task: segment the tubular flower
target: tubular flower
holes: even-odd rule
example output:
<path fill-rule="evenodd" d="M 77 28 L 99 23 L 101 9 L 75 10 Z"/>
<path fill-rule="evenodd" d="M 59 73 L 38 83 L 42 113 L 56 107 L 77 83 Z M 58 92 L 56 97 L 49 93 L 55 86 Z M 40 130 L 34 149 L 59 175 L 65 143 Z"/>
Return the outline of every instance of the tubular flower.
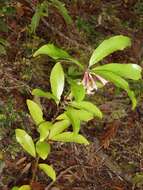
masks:
<path fill-rule="evenodd" d="M 97 90 L 98 88 L 96 82 L 97 78 L 103 85 L 107 85 L 106 84 L 108 81 L 103 78 L 102 77 L 98 75 L 93 75 L 93 77 L 91 73 L 88 72 L 90 71 L 85 71 L 84 76 L 82 82 L 83 85 L 87 92 L 87 94 L 94 94 L 94 90 Z"/>

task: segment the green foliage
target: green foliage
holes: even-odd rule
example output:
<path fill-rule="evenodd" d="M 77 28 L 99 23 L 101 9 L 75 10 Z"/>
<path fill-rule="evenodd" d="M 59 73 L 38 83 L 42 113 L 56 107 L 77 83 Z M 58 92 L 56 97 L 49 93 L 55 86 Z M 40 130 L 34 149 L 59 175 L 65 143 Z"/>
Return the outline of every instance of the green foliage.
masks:
<path fill-rule="evenodd" d="M 38 141 L 36 144 L 36 151 L 40 157 L 44 160 L 45 160 L 50 152 L 51 149 L 50 144 L 46 143 L 48 142 L 41 141 L 43 142 Z"/>
<path fill-rule="evenodd" d="M 42 97 L 50 99 L 52 99 L 56 100 L 56 96 L 55 98 L 54 95 L 52 93 L 46 92 L 40 89 L 35 89 L 32 91 L 32 95 L 39 96 L 37 97 Z"/>
<path fill-rule="evenodd" d="M 45 120 L 43 118 L 43 113 L 40 107 L 34 102 L 30 100 L 27 100 L 27 103 L 29 111 L 35 123 L 38 125 Z"/>
<path fill-rule="evenodd" d="M 72 19 L 70 15 L 68 13 L 67 9 L 65 7 L 64 3 L 60 2 L 62 1 L 56 0 L 50 0 L 50 1 L 53 7 L 54 5 L 55 9 L 56 7 L 59 12 L 63 17 L 67 25 L 68 24 L 72 24 Z"/>
<path fill-rule="evenodd" d="M 83 109 L 89 112 L 90 114 L 91 112 L 94 116 L 95 117 L 100 117 L 98 118 L 102 119 L 102 113 L 98 107 L 92 103 L 87 101 L 83 101 L 79 102 L 73 101 L 72 103 L 71 101 L 71 106 L 72 106 L 79 109 Z"/>
<path fill-rule="evenodd" d="M 24 185 L 22 186 L 17 190 L 31 190 L 31 187 L 28 185 Z"/>
<path fill-rule="evenodd" d="M 133 91 L 130 90 L 128 82 L 124 79 L 118 75 L 114 74 L 115 73 L 104 71 L 105 70 L 101 71 L 96 71 L 96 75 L 97 74 L 103 77 L 107 80 L 113 83 L 118 87 L 124 89 L 128 94 L 132 102 L 132 106 L 133 110 L 135 108 L 137 104 L 135 96 Z"/>
<path fill-rule="evenodd" d="M 75 59 L 72 57 L 65 51 L 59 48 L 52 44 L 46 44 L 48 45 L 44 45 L 37 50 L 34 54 L 33 57 L 35 57 L 41 55 L 47 55 L 57 61 L 60 60 L 65 60 L 70 61 L 74 63 L 80 67 L 83 68 L 83 67 L 80 62 Z"/>
<path fill-rule="evenodd" d="M 80 82 L 80 84 L 75 81 L 72 80 L 71 82 L 70 80 L 71 92 L 76 101 L 78 102 L 82 101 L 85 97 L 85 91 L 84 87 Z"/>
<path fill-rule="evenodd" d="M 51 141 L 68 142 L 72 142 L 87 145 L 89 144 L 88 140 L 79 132 L 83 122 L 87 122 L 97 117 L 98 118 L 102 119 L 102 113 L 98 107 L 91 102 L 86 100 L 86 92 L 92 92 L 93 89 L 97 89 L 95 78 L 101 82 L 104 86 L 107 82 L 111 82 L 117 86 L 125 90 L 132 101 L 133 110 L 136 106 L 137 102 L 133 91 L 129 87 L 128 81 L 125 79 L 138 80 L 141 78 L 141 67 L 135 64 L 122 64 L 112 63 L 104 65 L 90 68 L 93 65 L 104 58 L 114 51 L 121 50 L 131 45 L 131 40 L 127 37 L 119 35 L 121 36 L 116 36 L 104 41 L 96 49 L 93 53 L 90 59 L 88 69 L 86 68 L 84 71 L 84 66 L 77 60 L 72 57 L 65 51 L 57 47 L 52 44 L 45 45 L 40 48 L 34 53 L 34 57 L 43 54 L 45 54 L 54 59 L 56 63 L 51 71 L 50 78 L 51 92 L 46 92 L 42 90 L 37 88 L 32 91 L 32 95 L 39 97 L 43 97 L 48 98 L 49 101 L 54 100 L 57 105 L 57 110 L 54 116 L 50 121 L 46 121 L 43 117 L 43 113 L 42 108 L 38 104 L 31 100 L 27 100 L 27 103 L 30 114 L 34 121 L 37 126 L 36 129 L 39 134 L 39 138 L 36 139 L 35 146 L 32 139 L 25 131 L 20 129 L 16 129 L 16 136 L 17 140 L 28 153 L 34 157 L 39 157 L 46 161 L 51 150 Z M 66 60 L 75 63 L 79 66 L 80 74 L 81 72 L 84 76 L 82 81 L 80 78 L 73 79 L 71 76 L 64 72 L 62 65 L 62 61 Z M 56 178 L 55 170 L 50 166 L 44 163 L 40 163 L 39 168 L 44 171 L 46 175 L 50 177 L 54 182 Z M 70 87 L 66 91 L 65 86 L 66 79 Z M 72 128 L 68 129 L 72 126 Z"/>
<path fill-rule="evenodd" d="M 53 139 L 51 138 L 54 137 L 54 136 L 59 134 L 69 127 L 71 123 L 70 123 L 69 119 L 64 119 L 61 121 L 55 122 L 51 127 L 50 134 L 49 135 L 49 139 Z"/>
<path fill-rule="evenodd" d="M 127 36 L 117 35 L 119 36 L 115 36 L 103 41 L 94 51 L 90 59 L 89 63 L 89 67 L 90 67 L 95 64 L 101 60 L 105 57 L 114 52 L 118 50 L 122 50 L 127 47 L 131 46 L 131 42 L 130 38 L 126 37 Z"/>
<path fill-rule="evenodd" d="M 16 138 L 17 140 L 24 149 L 25 150 L 31 155 L 31 156 L 36 157 L 35 148 L 34 143 L 31 137 L 31 136 L 28 135 L 24 130 L 20 129 L 16 129 Z"/>
<path fill-rule="evenodd" d="M 8 32 L 9 29 L 8 28 L 7 21 L 6 23 L 6 18 L 9 16 L 14 16 L 16 11 L 15 10 L 15 9 L 12 5 L 10 1 L 11 0 L 1 0 L 0 3 L 0 31 L 3 32 Z"/>
<path fill-rule="evenodd" d="M 31 190 L 31 187 L 28 185 L 22 185 L 21 187 L 17 187 L 17 186 L 14 187 L 10 190 Z"/>
<path fill-rule="evenodd" d="M 67 9 L 66 9 L 64 4 L 61 1 L 57 0 L 47 0 L 43 1 L 40 5 L 40 3 L 38 4 L 35 10 L 35 12 L 31 20 L 30 28 L 30 32 L 31 34 L 35 34 L 36 32 L 36 30 L 40 23 L 41 18 L 46 16 L 46 17 L 48 16 L 48 12 L 49 6 L 50 5 L 56 8 L 63 17 L 65 21 L 67 24 L 71 24 L 72 23 L 72 19 L 70 15 L 68 13 Z"/>
<path fill-rule="evenodd" d="M 46 164 L 39 164 L 39 168 L 44 171 L 44 173 L 48 176 L 54 181 L 56 180 L 56 175 L 55 170 L 52 168 L 53 167 Z"/>
<path fill-rule="evenodd" d="M 96 74 L 96 70 L 97 72 L 100 71 L 111 72 L 115 74 L 115 75 L 119 75 L 119 76 L 124 78 L 126 79 L 139 80 L 141 77 L 141 67 L 139 65 L 135 64 L 126 64 L 110 63 L 112 64 L 101 65 L 103 66 L 98 66 L 94 69 L 93 70 Z"/>
<path fill-rule="evenodd" d="M 35 34 L 37 27 L 39 26 L 40 20 L 43 16 L 48 16 L 48 3 L 49 2 L 45 1 L 42 3 L 37 5 L 36 10 L 35 8 L 35 12 L 32 18 L 30 26 L 30 32 L 33 34 Z"/>
<path fill-rule="evenodd" d="M 62 92 L 63 94 L 64 86 L 64 80 L 65 82 L 64 72 L 62 67 L 60 63 L 56 63 L 51 72 L 50 78 L 51 88 L 53 95 L 57 98 L 57 102 L 58 104 L 61 98 Z"/>
<path fill-rule="evenodd" d="M 15 186 L 10 190 L 18 190 L 19 188 Z"/>
<path fill-rule="evenodd" d="M 22 185 L 21 187 L 17 187 L 17 186 L 14 187 L 10 190 L 31 190 L 31 187 L 28 185 Z"/>
<path fill-rule="evenodd" d="M 89 145 L 89 143 L 86 138 L 79 134 L 76 134 L 72 132 L 66 132 L 62 133 L 53 137 L 52 140 L 56 141 L 67 142 L 73 142 L 86 145 Z"/>
<path fill-rule="evenodd" d="M 66 59 L 70 59 L 71 57 L 67 52 L 57 47 L 52 44 L 46 44 L 48 45 L 44 45 L 41 47 L 34 53 L 33 57 L 35 57 L 42 54 L 48 55 L 50 57 L 56 60 L 62 59 L 62 60 Z"/>
<path fill-rule="evenodd" d="M 49 134 L 49 130 L 51 129 L 52 123 L 47 121 L 42 123 L 41 123 L 39 127 L 38 126 L 38 131 L 40 134 L 40 139 L 39 139 L 41 142 L 45 140 L 48 136 Z"/>

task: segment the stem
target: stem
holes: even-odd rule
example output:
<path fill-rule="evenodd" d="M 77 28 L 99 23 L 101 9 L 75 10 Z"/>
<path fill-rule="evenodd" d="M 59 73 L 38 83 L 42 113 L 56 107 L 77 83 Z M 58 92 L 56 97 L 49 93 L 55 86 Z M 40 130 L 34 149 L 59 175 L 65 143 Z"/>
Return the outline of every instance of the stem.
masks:
<path fill-rule="evenodd" d="M 35 179 L 38 167 L 39 157 L 40 156 L 38 156 L 35 161 L 35 166 L 32 174 L 32 178 L 30 184 L 31 185 L 32 185 Z"/>

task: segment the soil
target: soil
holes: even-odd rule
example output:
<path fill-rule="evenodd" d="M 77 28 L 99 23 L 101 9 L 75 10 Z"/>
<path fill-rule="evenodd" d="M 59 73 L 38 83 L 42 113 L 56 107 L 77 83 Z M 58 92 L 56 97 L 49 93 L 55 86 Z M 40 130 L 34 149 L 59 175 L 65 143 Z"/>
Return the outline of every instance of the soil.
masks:
<path fill-rule="evenodd" d="M 36 138 L 35 126 L 29 116 L 25 102 L 27 98 L 32 98 L 30 93 L 32 89 L 38 87 L 47 91 L 50 87 L 48 79 L 52 67 L 54 63 L 51 59 L 44 57 L 37 59 L 31 58 L 32 53 L 41 45 L 50 41 L 66 50 L 72 55 L 80 59 L 86 64 L 93 50 L 101 41 L 110 36 L 119 34 L 126 35 L 132 38 L 132 47 L 122 52 L 116 52 L 104 60 L 103 63 L 113 62 L 126 63 L 136 63 L 143 67 L 143 0 L 96 0 L 98 1 L 90 0 L 64 1 L 69 13 L 73 19 L 74 24 L 67 26 L 60 14 L 53 8 L 49 9 L 49 16 L 45 18 L 41 21 L 35 36 L 28 36 L 26 27 L 30 22 L 33 12 L 34 1 L 28 2 L 29 1 L 12 1 L 12 5 L 17 7 L 17 11 L 13 17 L 7 16 L 7 23 L 10 29 L 7 33 L 1 32 L 1 36 L 7 39 L 10 45 L 7 49 L 7 56 L 0 56 L 0 151 L 0 189 L 5 190 L 9 190 L 15 185 L 29 184 L 32 177 L 32 172 L 34 168 L 35 160 L 25 153 L 16 141 L 14 129 L 19 128 L 23 128 L 30 134 Z M 137 82 L 131 82 L 131 85 L 136 94 L 138 102 L 137 108 L 133 111 L 131 109 L 131 103 L 125 93 L 109 84 L 103 89 L 99 89 L 93 96 L 89 97 L 97 106 L 98 104 L 104 115 L 103 120 L 92 120 L 87 124 L 83 124 L 81 132 L 91 142 L 89 146 L 85 146 L 72 143 L 53 143 L 53 148 L 50 157 L 45 162 L 53 165 L 57 174 L 57 178 L 56 182 L 52 182 L 42 172 L 37 171 L 36 179 L 32 184 L 33 190 L 133 190 L 143 190 L 143 107 L 142 103 L 143 99 L 143 82 L 141 80 Z M 55 112 L 56 106 L 43 99 L 41 100 L 44 107 L 44 113 L 47 119 L 51 118 Z M 138 179 L 138 173 L 142 176 L 141 180 Z M 20 7 L 18 10 L 17 3 L 19 3 Z"/>

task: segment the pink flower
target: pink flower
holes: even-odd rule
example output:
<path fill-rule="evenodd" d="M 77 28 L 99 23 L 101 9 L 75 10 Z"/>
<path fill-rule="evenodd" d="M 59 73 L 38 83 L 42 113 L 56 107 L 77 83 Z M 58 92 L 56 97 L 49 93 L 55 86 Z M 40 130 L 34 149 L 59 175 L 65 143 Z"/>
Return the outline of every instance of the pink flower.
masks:
<path fill-rule="evenodd" d="M 98 88 L 96 84 L 96 80 L 98 79 L 103 85 L 107 85 L 105 84 L 109 81 L 106 81 L 105 79 L 98 75 L 93 75 L 93 77 L 91 73 L 88 72 L 90 71 L 85 71 L 84 76 L 82 82 L 82 83 L 85 88 L 87 92 L 87 94 L 94 94 L 94 90 L 97 90 Z"/>

